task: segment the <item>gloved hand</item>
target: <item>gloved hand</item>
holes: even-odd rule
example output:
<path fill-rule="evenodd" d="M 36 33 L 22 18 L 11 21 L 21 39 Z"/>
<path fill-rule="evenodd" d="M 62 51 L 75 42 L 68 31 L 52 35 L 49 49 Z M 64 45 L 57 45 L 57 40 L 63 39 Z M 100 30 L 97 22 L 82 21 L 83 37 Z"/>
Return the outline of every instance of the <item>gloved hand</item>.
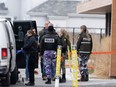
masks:
<path fill-rule="evenodd" d="M 25 53 L 25 51 L 22 47 L 21 49 L 21 52 L 24 53 Z"/>

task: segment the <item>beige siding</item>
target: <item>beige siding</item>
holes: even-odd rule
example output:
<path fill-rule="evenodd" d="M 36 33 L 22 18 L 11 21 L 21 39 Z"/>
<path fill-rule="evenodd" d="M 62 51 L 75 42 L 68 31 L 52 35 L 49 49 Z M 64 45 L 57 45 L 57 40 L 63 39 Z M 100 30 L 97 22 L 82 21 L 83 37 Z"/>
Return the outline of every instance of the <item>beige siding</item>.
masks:
<path fill-rule="evenodd" d="M 80 13 L 96 13 L 98 12 L 101 13 L 99 12 L 103 13 L 111 11 L 111 8 L 112 0 L 94 0 L 90 1 L 81 3 L 77 6 L 77 12 Z"/>
<path fill-rule="evenodd" d="M 112 44 L 111 49 L 112 51 L 116 51 L 116 0 L 111 0 L 113 1 L 112 6 L 112 43 L 111 46 Z M 111 55 L 111 76 L 116 76 L 116 55 Z"/>

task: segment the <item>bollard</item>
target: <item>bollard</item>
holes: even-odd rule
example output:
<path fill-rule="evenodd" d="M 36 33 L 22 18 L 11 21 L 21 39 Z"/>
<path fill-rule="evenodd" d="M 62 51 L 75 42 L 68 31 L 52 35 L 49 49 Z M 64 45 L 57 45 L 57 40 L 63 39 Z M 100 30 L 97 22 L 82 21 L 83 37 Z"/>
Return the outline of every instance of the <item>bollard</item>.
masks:
<path fill-rule="evenodd" d="M 56 67 L 56 76 L 55 83 L 55 87 L 59 87 L 59 81 L 60 75 L 60 71 L 61 59 L 61 48 L 63 48 L 59 45 L 57 50 L 57 54 Z"/>
<path fill-rule="evenodd" d="M 76 46 L 72 46 L 72 64 L 71 68 L 72 74 L 72 87 L 78 87 L 78 64 L 77 55 Z"/>

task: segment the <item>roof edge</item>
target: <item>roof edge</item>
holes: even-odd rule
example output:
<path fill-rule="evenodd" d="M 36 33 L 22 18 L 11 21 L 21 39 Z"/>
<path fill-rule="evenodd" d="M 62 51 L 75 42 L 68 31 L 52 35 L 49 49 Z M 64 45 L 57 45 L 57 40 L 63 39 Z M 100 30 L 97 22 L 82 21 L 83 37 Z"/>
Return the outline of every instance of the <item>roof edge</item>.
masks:
<path fill-rule="evenodd" d="M 30 16 L 43 16 L 41 17 L 47 16 L 47 13 L 34 12 L 28 12 L 26 13 Z"/>
<path fill-rule="evenodd" d="M 101 15 L 95 14 L 96 15 L 88 14 L 80 14 L 76 13 L 78 14 L 72 13 L 71 13 L 67 15 L 69 16 L 67 17 L 71 17 L 74 18 L 72 17 L 76 18 L 74 17 L 81 18 L 99 18 L 102 19 L 100 18 L 104 19 L 105 17 L 105 15 Z"/>
<path fill-rule="evenodd" d="M 68 18 L 68 16 L 49 16 L 47 17 L 51 20 L 56 20 L 56 19 L 60 20 L 64 20 Z"/>
<path fill-rule="evenodd" d="M 8 10 L 0 10 L 0 14 L 8 14 Z"/>

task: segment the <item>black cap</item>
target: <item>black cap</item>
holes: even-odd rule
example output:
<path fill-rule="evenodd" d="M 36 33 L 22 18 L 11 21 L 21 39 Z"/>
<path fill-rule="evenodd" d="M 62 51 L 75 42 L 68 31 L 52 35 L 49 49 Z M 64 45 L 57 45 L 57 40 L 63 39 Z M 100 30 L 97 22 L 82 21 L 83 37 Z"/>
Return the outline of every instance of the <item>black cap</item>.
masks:
<path fill-rule="evenodd" d="M 53 24 L 50 23 L 48 26 L 48 30 L 49 32 L 53 32 L 54 30 Z"/>

